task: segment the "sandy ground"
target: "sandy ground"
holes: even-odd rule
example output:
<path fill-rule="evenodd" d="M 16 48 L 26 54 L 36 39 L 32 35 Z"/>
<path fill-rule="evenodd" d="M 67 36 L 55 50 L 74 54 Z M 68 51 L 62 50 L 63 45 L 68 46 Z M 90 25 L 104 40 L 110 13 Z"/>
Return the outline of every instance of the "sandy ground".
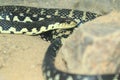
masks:
<path fill-rule="evenodd" d="M 1 41 L 0 46 L 0 80 L 44 80 L 43 77 L 41 69 L 42 63 L 42 61 L 44 57 L 44 55 L 50 43 L 46 42 L 39 38 L 39 36 L 33 36 L 19 35 L 3 34 L 1 34 L 0 37 L 0 43 Z M 57 56 L 56 67 L 59 67 L 61 70 L 63 66 L 62 67 L 61 55 L 60 54 Z"/>
<path fill-rule="evenodd" d="M 42 79 L 43 77 L 42 78 L 41 68 L 42 60 L 44 56 L 44 54 L 49 44 L 49 43 L 46 42 L 42 40 L 38 37 L 29 36 L 21 35 L 10 35 L 2 34 L 4 35 L 0 35 L 0 43 L 1 41 L 0 46 L 0 80 L 44 80 Z"/>

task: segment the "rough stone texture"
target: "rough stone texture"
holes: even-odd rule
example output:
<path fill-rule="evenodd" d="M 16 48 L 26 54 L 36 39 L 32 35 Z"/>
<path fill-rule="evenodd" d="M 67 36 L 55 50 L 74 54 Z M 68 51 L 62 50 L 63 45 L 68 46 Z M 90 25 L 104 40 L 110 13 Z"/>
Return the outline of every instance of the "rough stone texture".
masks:
<path fill-rule="evenodd" d="M 113 12 L 108 15 L 101 17 L 95 20 L 82 25 L 77 29 L 74 32 L 64 43 L 62 50 L 64 58 L 67 63 L 68 70 L 71 72 L 77 73 L 88 74 L 97 74 L 110 73 L 114 73 L 117 71 L 119 71 L 120 74 L 120 25 L 119 21 L 120 17 L 120 13 L 118 12 Z"/>

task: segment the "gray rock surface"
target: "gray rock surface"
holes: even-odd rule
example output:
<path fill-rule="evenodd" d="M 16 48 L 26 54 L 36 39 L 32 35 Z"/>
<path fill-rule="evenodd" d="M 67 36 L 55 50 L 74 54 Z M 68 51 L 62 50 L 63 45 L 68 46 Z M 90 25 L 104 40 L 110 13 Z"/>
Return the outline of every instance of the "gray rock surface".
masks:
<path fill-rule="evenodd" d="M 68 71 L 76 73 L 89 74 L 97 74 L 112 73 L 116 73 L 116 71 L 119 71 L 120 74 L 120 25 L 119 21 L 120 17 L 120 13 L 118 12 L 113 12 L 108 15 L 101 17 L 97 18 L 99 19 L 94 20 L 82 25 L 77 29 L 74 32 L 64 43 L 64 44 L 62 48 L 63 55 L 66 63 L 67 63 Z"/>

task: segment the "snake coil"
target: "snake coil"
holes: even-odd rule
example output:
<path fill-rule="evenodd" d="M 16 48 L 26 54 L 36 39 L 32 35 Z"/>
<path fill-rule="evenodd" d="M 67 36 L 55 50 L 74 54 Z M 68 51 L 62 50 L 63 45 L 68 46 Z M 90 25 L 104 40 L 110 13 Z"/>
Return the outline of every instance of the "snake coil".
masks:
<path fill-rule="evenodd" d="M 46 80 L 120 80 L 120 74 L 115 74 L 97 75 L 82 75 L 67 73 L 61 71 L 56 69 L 54 65 L 54 61 L 58 51 L 62 45 L 61 41 L 59 40 L 62 38 L 66 38 L 73 32 L 74 28 L 78 27 L 78 25 L 89 21 L 94 19 L 97 17 L 102 16 L 100 15 L 95 13 L 82 11 L 69 9 L 58 9 L 48 8 L 50 9 L 44 8 L 40 8 L 21 6 L 8 5 L 6 6 L 0 6 L 0 33 L 18 34 L 35 35 L 40 35 L 41 38 L 47 41 L 48 41 L 52 42 L 47 51 L 44 59 L 42 69 L 43 69 L 43 73 L 45 76 Z"/>

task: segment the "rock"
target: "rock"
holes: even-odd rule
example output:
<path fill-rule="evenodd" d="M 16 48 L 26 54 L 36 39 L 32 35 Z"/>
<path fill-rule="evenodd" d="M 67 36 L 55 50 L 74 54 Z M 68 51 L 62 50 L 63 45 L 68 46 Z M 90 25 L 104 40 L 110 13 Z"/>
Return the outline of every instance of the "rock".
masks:
<path fill-rule="evenodd" d="M 119 69 L 120 63 L 120 25 L 119 21 L 120 17 L 120 13 L 118 12 L 112 12 L 111 14 L 97 18 L 98 19 L 85 23 L 87 24 L 82 24 L 79 28 L 75 30 L 73 34 L 65 41 L 63 46 L 62 49 L 63 54 L 65 62 L 67 63 L 68 71 L 70 72 L 86 74 L 96 74 L 115 73 L 116 71 L 120 71 L 120 67 Z"/>

